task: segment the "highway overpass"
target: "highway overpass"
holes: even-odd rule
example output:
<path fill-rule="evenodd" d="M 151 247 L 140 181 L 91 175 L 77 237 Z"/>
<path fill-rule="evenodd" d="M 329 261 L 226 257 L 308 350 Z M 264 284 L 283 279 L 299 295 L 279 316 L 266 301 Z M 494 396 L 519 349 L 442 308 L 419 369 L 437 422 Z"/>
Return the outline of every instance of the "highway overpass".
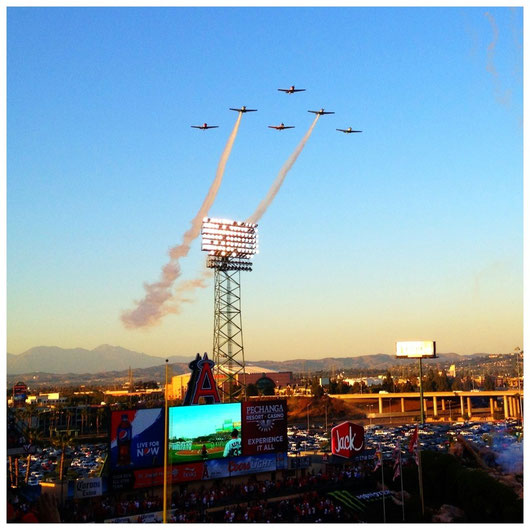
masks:
<path fill-rule="evenodd" d="M 425 417 L 429 417 L 433 419 L 453 419 L 466 417 L 471 418 L 478 415 L 498 419 L 522 418 L 523 412 L 523 391 L 511 390 L 477 391 L 465 391 L 423 392 Z M 374 418 L 380 417 L 409 416 L 419 415 L 420 407 L 420 392 L 405 392 L 391 393 L 384 393 L 329 394 L 330 397 L 356 403 L 368 410 L 367 416 Z M 484 401 L 488 406 L 484 408 Z"/>

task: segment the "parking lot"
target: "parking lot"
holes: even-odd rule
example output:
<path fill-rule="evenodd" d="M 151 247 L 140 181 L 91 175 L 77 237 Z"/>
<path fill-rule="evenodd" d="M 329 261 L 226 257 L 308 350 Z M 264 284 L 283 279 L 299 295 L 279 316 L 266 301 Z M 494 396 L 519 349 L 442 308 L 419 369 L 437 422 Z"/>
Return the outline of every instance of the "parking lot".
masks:
<path fill-rule="evenodd" d="M 103 443 L 97 444 L 85 444 L 66 449 L 63 473 L 65 478 L 81 478 L 91 476 L 98 476 L 102 469 L 107 453 L 107 444 Z M 43 448 L 37 448 L 36 453 L 31 456 L 30 470 L 28 481 L 28 485 L 36 485 L 47 480 L 57 480 L 59 473 L 61 454 L 61 450 L 53 447 L 45 447 Z M 19 459 L 19 480 L 24 480 L 26 475 L 27 458 L 23 457 Z"/>
<path fill-rule="evenodd" d="M 516 420 L 507 420 L 502 422 L 476 422 L 434 423 L 425 424 L 419 431 L 419 441 L 421 450 L 447 451 L 451 441 L 459 435 L 480 447 L 488 446 L 499 453 L 510 450 L 520 450 L 522 462 L 522 436 L 523 430 Z M 390 425 L 371 424 L 365 426 L 365 449 L 376 449 L 380 446 L 384 458 L 390 458 L 398 440 L 403 450 L 407 449 L 407 444 L 415 429 L 416 424 Z M 295 456 L 303 452 L 330 452 L 329 433 L 325 433 L 324 426 L 316 425 L 308 430 L 303 428 L 289 427 L 288 431 L 289 443 L 289 456 Z"/>
<path fill-rule="evenodd" d="M 419 431 L 419 439 L 421 450 L 447 451 L 451 440 L 460 435 L 480 447 L 488 446 L 501 455 L 510 454 L 511 463 L 517 466 L 522 465 L 522 456 L 523 448 L 522 437 L 523 429 L 515 419 L 501 422 L 458 422 L 450 424 L 432 423 L 424 425 Z M 108 447 L 106 443 L 91 444 L 87 443 L 65 450 L 64 477 L 70 479 L 80 478 L 100 475 L 107 456 Z M 399 439 L 403 452 L 407 450 L 408 442 L 414 431 L 416 424 L 391 425 L 365 424 L 365 450 L 381 448 L 384 458 L 390 458 Z M 329 435 L 321 425 L 312 425 L 309 430 L 292 426 L 288 427 L 288 454 L 291 458 L 304 453 L 319 453 L 330 452 Z M 38 448 L 36 454 L 31 456 L 31 460 L 28 484 L 33 485 L 58 478 L 61 455 L 60 449 L 53 447 Z M 23 456 L 19 460 L 19 480 L 24 480 L 26 475 L 27 458 Z"/>

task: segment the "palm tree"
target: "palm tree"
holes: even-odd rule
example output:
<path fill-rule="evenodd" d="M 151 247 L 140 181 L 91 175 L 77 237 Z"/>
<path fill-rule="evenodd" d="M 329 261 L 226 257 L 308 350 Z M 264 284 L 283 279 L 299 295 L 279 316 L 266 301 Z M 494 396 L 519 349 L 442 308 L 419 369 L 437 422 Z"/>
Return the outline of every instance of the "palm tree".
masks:
<path fill-rule="evenodd" d="M 84 427 L 86 427 L 88 423 L 88 412 L 87 407 L 85 404 L 81 410 L 81 433 L 85 432 L 84 431 Z"/>
<path fill-rule="evenodd" d="M 42 445 L 42 434 L 38 429 L 34 428 L 28 428 L 25 433 L 25 436 L 27 440 L 27 444 L 29 445 L 28 449 L 26 470 L 25 481 L 26 485 L 28 483 L 30 470 L 31 460 L 31 448 L 33 447 Z"/>
<path fill-rule="evenodd" d="M 100 423 L 101 425 L 102 421 L 105 411 L 105 409 L 98 407 L 96 411 L 96 427 L 97 435 L 99 435 Z"/>
<path fill-rule="evenodd" d="M 60 431 L 56 430 L 49 439 L 54 447 L 60 448 L 61 452 L 61 455 L 59 471 L 59 479 L 61 483 L 61 506 L 64 501 L 64 490 L 63 492 L 64 484 L 64 471 L 65 449 L 72 446 L 77 437 L 77 432 L 73 431 Z"/>
<path fill-rule="evenodd" d="M 53 446 L 61 450 L 61 455 L 59 471 L 59 480 L 63 481 L 64 468 L 65 448 L 73 446 L 78 434 L 74 431 L 69 430 L 67 431 L 61 431 L 55 430 L 52 434 L 50 440 Z"/>

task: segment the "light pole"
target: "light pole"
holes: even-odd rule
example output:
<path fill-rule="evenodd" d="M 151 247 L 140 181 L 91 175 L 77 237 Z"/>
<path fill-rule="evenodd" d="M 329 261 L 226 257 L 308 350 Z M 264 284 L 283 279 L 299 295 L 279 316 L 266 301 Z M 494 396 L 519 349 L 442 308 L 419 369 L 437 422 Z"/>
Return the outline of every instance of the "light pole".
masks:
<path fill-rule="evenodd" d="M 519 399 L 520 419 L 522 424 L 523 418 L 522 400 L 521 396 L 520 377 L 520 367 L 519 363 L 520 357 L 523 353 L 519 347 L 515 347 L 515 352 L 517 356 L 516 360 L 517 370 L 517 379 L 518 385 Z"/>
<path fill-rule="evenodd" d="M 208 252 L 207 267 L 214 269 L 214 330 L 213 353 L 216 373 L 224 402 L 231 402 L 242 399 L 246 394 L 246 381 L 241 312 L 240 271 L 252 271 L 251 259 L 258 252 L 257 231 L 257 224 L 223 219 L 217 219 L 205 217 L 201 228 L 202 238 L 202 251 Z M 237 383 L 242 387 L 236 400 L 234 389 Z"/>

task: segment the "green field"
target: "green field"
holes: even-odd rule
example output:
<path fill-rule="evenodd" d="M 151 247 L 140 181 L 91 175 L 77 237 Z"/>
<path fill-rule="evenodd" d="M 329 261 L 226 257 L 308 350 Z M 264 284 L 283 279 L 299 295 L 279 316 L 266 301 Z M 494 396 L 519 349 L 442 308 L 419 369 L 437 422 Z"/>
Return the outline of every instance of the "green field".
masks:
<path fill-rule="evenodd" d="M 191 449 L 187 450 L 179 450 L 169 449 L 169 462 L 174 464 L 198 461 L 203 460 L 202 449 L 204 444 L 206 446 L 207 454 L 205 459 L 223 458 L 224 445 L 215 445 L 211 443 L 198 443 L 192 445 Z"/>

